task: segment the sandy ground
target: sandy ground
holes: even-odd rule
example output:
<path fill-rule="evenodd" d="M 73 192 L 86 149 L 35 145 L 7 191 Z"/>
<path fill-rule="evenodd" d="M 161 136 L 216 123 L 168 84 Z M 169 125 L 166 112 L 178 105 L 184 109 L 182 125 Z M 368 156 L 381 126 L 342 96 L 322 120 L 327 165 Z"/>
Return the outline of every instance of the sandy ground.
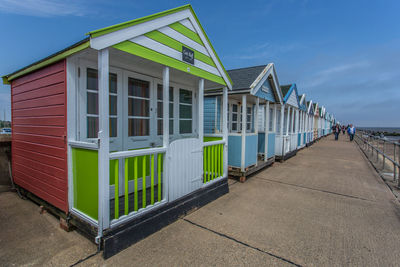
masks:
<path fill-rule="evenodd" d="M 400 207 L 397 200 L 355 144 L 342 139 L 337 142 L 330 136 L 299 152 L 297 155 L 282 164 L 278 163 L 248 179 L 244 184 L 230 181 L 230 193 L 183 218 L 105 261 L 100 254 L 92 255 L 96 251 L 96 247 L 76 232 L 67 233 L 59 229 L 57 220 L 49 214 L 41 215 L 37 206 L 29 201 L 19 199 L 14 193 L 0 193 L 0 253 L 1 265 L 48 265 L 67 266 L 82 260 L 77 266 L 184 266 L 224 266 L 228 265 L 243 266 L 277 265 L 318 266 L 397 266 L 400 254 Z"/>

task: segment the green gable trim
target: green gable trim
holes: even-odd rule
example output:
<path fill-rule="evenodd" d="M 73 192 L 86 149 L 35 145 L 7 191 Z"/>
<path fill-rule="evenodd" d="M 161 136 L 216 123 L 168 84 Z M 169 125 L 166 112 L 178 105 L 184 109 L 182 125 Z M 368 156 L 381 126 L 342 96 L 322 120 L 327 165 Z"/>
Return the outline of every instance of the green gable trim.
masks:
<path fill-rule="evenodd" d="M 188 9 L 188 8 L 192 10 L 191 5 L 189 4 L 183 6 L 168 10 L 154 14 L 140 18 L 132 20 L 118 24 L 107 27 L 89 32 L 87 35 L 91 35 L 92 38 L 97 37 L 116 31 L 136 25 L 145 22 L 171 14 L 178 12 L 182 10 Z"/>
<path fill-rule="evenodd" d="M 21 70 L 11 74 L 2 77 L 4 85 L 5 84 L 10 84 L 10 81 L 24 75 L 49 65 L 67 57 L 71 55 L 87 48 L 90 46 L 90 41 L 86 41 L 76 46 L 72 46 L 71 48 L 56 54 L 53 56 L 48 57 L 48 58 L 33 64 Z"/>
<path fill-rule="evenodd" d="M 115 48 L 123 51 L 129 53 L 142 57 L 155 62 L 169 66 L 182 71 L 208 80 L 213 81 L 222 85 L 226 85 L 226 84 L 223 78 L 214 74 L 208 72 L 194 66 L 185 63 L 152 50 L 142 46 L 129 41 L 125 41 L 120 43 L 113 46 Z"/>
<path fill-rule="evenodd" d="M 194 32 L 185 26 L 178 22 L 176 22 L 174 23 L 169 25 L 169 27 L 182 34 L 192 40 L 204 46 L 204 45 L 200 38 L 196 32 Z"/>
<path fill-rule="evenodd" d="M 222 68 L 227 78 L 232 85 L 233 83 L 222 63 L 211 43 L 201 24 L 200 23 L 198 18 L 190 4 L 172 9 L 151 15 L 137 19 L 122 23 L 111 26 L 97 30 L 86 33 L 93 38 L 97 37 L 119 30 L 139 24 L 145 22 L 162 17 L 166 15 L 172 14 L 186 9 L 189 9 L 193 15 L 201 30 L 209 44 L 215 56 Z M 226 86 L 225 82 L 224 83 Z"/>
<path fill-rule="evenodd" d="M 190 5 L 189 6 L 191 11 L 194 17 L 203 33 L 211 48 L 214 53 L 214 54 L 216 58 L 220 64 L 228 80 L 230 81 L 231 85 L 233 85 L 233 83 L 230 77 L 220 59 L 208 37 L 204 29 L 200 23 L 198 18 L 196 14 Z"/>
<path fill-rule="evenodd" d="M 215 63 L 214 62 L 209 56 L 205 55 L 204 54 L 189 46 L 185 45 L 178 41 L 156 30 L 145 34 L 145 36 L 146 36 L 156 41 L 176 50 L 180 52 L 182 51 L 182 46 L 184 46 L 195 51 L 194 56 L 195 54 L 195 59 L 196 59 L 205 63 L 211 66 L 216 67 Z"/>

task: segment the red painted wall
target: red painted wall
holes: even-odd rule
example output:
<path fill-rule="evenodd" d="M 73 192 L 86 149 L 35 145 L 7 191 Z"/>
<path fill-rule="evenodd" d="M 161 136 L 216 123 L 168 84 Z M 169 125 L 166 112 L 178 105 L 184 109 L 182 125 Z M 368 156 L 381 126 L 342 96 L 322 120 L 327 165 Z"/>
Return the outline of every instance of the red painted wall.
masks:
<path fill-rule="evenodd" d="M 66 141 L 67 128 L 66 119 L 66 61 L 63 60 L 16 79 L 11 82 L 12 136 L 12 164 L 13 178 L 15 183 L 62 210 L 68 212 L 67 146 Z"/>

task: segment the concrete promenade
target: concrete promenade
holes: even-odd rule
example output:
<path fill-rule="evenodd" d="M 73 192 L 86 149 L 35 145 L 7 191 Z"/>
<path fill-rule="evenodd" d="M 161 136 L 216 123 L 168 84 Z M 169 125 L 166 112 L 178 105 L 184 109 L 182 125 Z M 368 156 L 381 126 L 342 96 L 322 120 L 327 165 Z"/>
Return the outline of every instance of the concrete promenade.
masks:
<path fill-rule="evenodd" d="M 400 266 L 400 204 L 393 194 L 364 157 L 355 143 L 351 143 L 341 136 L 338 143 L 330 136 L 298 152 L 296 156 L 283 163 L 276 163 L 271 167 L 251 177 L 244 184 L 231 180 L 230 193 L 183 218 L 105 261 L 96 252 L 96 247 L 76 232 L 67 233 L 58 228 L 58 221 L 49 214 L 40 215 L 37 206 L 28 201 L 21 200 L 13 193 L 0 193 L 0 265 L 47 265 L 68 266 L 82 260 L 77 266 L 119 265 L 124 266 L 258 266 L 262 265 L 299 266 Z"/>

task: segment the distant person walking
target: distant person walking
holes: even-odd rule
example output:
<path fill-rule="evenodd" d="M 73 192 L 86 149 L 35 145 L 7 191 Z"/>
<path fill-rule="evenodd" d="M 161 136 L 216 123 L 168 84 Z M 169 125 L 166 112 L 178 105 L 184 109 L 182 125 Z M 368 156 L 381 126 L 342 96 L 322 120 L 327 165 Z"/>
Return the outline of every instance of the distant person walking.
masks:
<path fill-rule="evenodd" d="M 354 126 L 351 124 L 350 125 L 348 128 L 348 131 L 347 129 L 350 139 L 350 141 L 353 141 L 356 130 Z"/>
<path fill-rule="evenodd" d="M 344 135 L 346 131 L 346 129 L 344 125 L 343 124 L 341 128 L 342 130 L 342 134 Z"/>
<path fill-rule="evenodd" d="M 341 129 L 339 125 L 337 123 L 336 127 L 335 125 L 333 130 L 334 132 L 336 142 L 338 140 Z"/>

